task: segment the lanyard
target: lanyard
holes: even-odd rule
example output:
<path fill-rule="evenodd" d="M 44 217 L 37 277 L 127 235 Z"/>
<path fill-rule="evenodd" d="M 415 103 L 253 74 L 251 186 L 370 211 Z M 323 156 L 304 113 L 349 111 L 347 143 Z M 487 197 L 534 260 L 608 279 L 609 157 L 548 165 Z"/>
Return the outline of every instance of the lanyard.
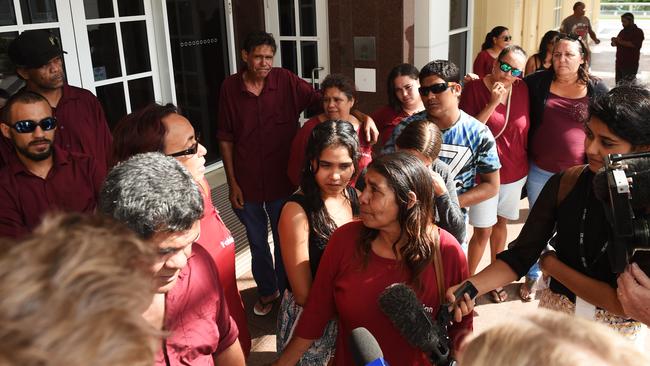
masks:
<path fill-rule="evenodd" d="M 609 243 L 609 241 L 605 241 L 598 254 L 594 260 L 589 264 L 588 263 L 586 258 L 586 254 L 584 241 L 585 231 L 585 224 L 590 196 L 591 196 L 591 186 L 592 185 L 588 184 L 586 197 L 582 214 L 580 218 L 579 225 L 579 237 L 578 246 L 580 257 L 581 263 L 584 269 L 589 273 L 591 273 L 592 266 L 599 260 L 606 251 Z"/>

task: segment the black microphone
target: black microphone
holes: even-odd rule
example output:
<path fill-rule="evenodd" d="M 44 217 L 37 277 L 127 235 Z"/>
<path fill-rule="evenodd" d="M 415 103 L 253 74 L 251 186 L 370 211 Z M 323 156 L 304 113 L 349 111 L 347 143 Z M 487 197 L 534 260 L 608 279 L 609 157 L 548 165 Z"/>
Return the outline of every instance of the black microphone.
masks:
<path fill-rule="evenodd" d="M 354 362 L 358 366 L 389 366 L 387 362 L 384 361 L 382 352 L 376 340 L 370 332 L 365 327 L 359 327 L 352 330 L 350 337 L 351 349 Z"/>
<path fill-rule="evenodd" d="M 420 349 L 427 354 L 431 354 L 437 359 L 444 359 L 448 357 L 449 353 L 449 349 L 447 345 L 441 341 L 438 335 L 434 329 L 434 324 L 430 315 L 426 312 L 422 303 L 420 302 L 415 293 L 411 288 L 402 283 L 398 283 L 388 286 L 378 299 L 380 308 L 385 315 L 387 315 L 393 324 L 405 338 L 409 344 Z"/>

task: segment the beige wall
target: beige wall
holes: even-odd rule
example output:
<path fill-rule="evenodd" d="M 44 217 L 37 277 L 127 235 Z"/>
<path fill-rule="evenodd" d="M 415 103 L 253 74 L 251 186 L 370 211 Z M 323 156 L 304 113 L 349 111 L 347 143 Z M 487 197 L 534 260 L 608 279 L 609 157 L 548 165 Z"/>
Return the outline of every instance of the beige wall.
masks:
<path fill-rule="evenodd" d="M 501 25 L 508 27 L 513 38 L 513 42 L 523 47 L 529 55 L 536 52 L 539 42 L 546 31 L 556 29 L 554 9 L 557 0 L 474 0 L 474 9 L 472 59 L 476 57 L 484 40 L 485 36 L 494 26 Z M 600 0 L 581 0 L 586 4 L 587 16 L 592 20 L 592 24 L 596 29 L 599 15 Z M 561 19 L 571 14 L 575 0 L 562 0 Z"/>

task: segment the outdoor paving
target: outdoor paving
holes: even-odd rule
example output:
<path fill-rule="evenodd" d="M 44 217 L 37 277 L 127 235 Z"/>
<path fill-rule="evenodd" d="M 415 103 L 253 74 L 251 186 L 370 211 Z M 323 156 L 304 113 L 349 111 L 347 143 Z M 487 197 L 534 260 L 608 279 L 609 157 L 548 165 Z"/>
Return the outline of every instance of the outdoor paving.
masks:
<path fill-rule="evenodd" d="M 271 313 L 263 318 L 253 314 L 252 307 L 257 297 L 255 285 L 250 270 L 238 278 L 238 285 L 247 311 L 250 331 L 253 338 L 252 350 L 246 364 L 253 366 L 265 365 L 275 360 L 275 331 L 278 305 L 276 305 Z M 537 308 L 537 300 L 527 303 L 522 302 L 519 298 L 518 289 L 520 282 L 516 282 L 505 287 L 509 299 L 501 304 L 492 303 L 486 295 L 478 298 L 476 310 L 479 315 L 474 318 L 474 331 L 478 333 L 504 320 L 520 316 Z M 614 66 L 615 48 L 610 46 L 609 41 L 611 37 L 616 36 L 621 27 L 619 20 L 601 20 L 598 29 L 598 36 L 602 41 L 600 45 L 592 45 L 592 73 L 602 79 L 610 87 L 614 87 Z M 642 53 L 638 78 L 647 83 L 650 79 L 650 20 L 641 20 L 636 23 L 643 29 L 647 37 L 642 48 Z M 508 243 L 518 235 L 528 213 L 528 205 L 527 200 L 522 200 L 520 204 L 520 220 L 508 225 Z M 479 266 L 479 270 L 489 264 L 488 248 Z M 468 231 L 468 238 L 472 233 L 471 226 Z"/>

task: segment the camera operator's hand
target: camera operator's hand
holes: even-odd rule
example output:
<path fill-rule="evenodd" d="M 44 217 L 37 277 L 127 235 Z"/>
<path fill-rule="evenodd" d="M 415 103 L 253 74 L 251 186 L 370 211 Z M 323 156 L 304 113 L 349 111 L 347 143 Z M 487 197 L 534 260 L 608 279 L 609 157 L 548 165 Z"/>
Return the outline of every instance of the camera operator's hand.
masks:
<path fill-rule="evenodd" d="M 650 324 L 650 279 L 639 267 L 635 262 L 626 267 L 625 271 L 619 275 L 617 281 L 618 285 L 617 294 L 620 302 L 626 315 L 647 325 Z"/>
<path fill-rule="evenodd" d="M 473 299 L 466 293 L 465 293 L 463 298 L 457 300 L 454 295 L 454 292 L 464 283 L 449 287 L 446 293 L 446 298 L 448 302 L 452 304 L 449 309 L 449 311 L 453 311 L 453 318 L 455 322 L 460 322 L 464 316 L 473 312 L 474 306 L 475 304 Z"/>

